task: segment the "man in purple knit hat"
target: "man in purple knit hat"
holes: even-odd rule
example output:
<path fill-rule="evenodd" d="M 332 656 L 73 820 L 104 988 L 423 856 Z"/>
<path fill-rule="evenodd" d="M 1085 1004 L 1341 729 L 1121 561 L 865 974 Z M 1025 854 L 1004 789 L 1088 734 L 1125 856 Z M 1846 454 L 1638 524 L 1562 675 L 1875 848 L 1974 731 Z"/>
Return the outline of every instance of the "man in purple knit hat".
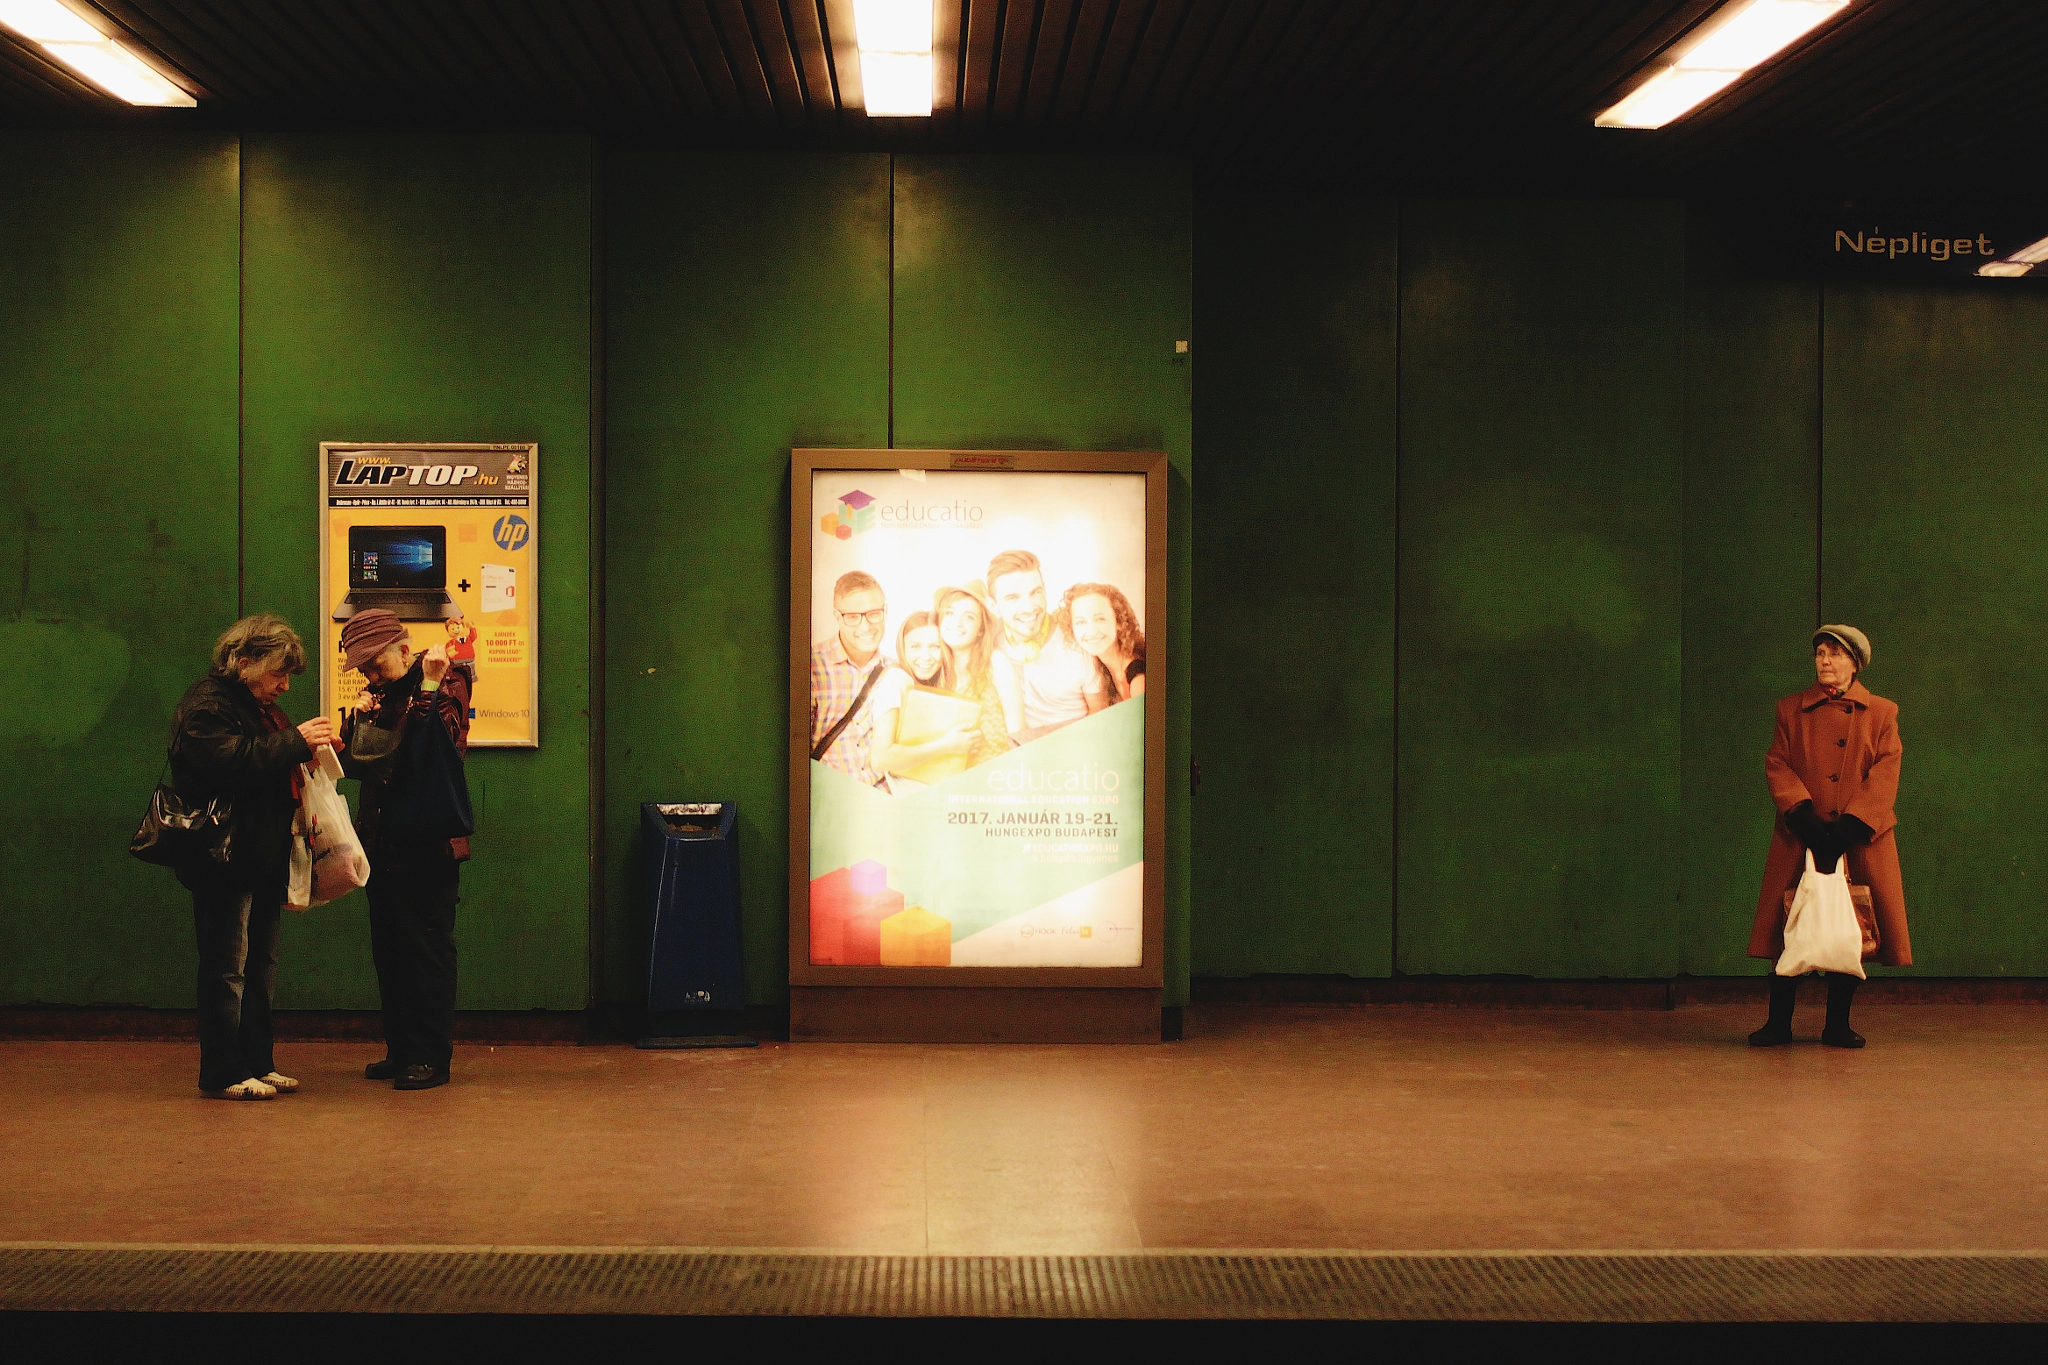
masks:
<path fill-rule="evenodd" d="M 461 864 L 469 857 L 470 812 L 464 769 L 472 689 L 467 670 L 452 666 L 442 644 L 415 656 L 404 624 L 388 610 L 368 609 L 351 616 L 341 633 L 346 668 L 359 670 L 368 684 L 342 731 L 344 771 L 363 781 L 356 825 L 373 869 L 366 889 L 387 1057 L 364 1068 L 368 1079 L 391 1079 L 398 1090 L 428 1090 L 448 1082 L 452 1052 L 457 960 L 454 926 Z"/>

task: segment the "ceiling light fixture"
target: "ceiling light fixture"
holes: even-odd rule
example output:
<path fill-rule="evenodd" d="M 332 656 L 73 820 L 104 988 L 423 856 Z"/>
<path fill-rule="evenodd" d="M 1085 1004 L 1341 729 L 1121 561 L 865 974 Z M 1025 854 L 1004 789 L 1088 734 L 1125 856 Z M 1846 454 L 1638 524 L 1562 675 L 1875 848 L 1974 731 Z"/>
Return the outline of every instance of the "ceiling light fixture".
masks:
<path fill-rule="evenodd" d="M 2048 238 L 2044 238 L 2010 254 L 2005 259 L 2012 261 L 2038 264 L 2048 260 Z"/>
<path fill-rule="evenodd" d="M 852 0 L 866 114 L 872 117 L 929 117 L 933 106 L 933 0 Z"/>
<path fill-rule="evenodd" d="M 1596 126 L 1645 129 L 1659 128 L 1684 115 L 1847 8 L 1851 0 L 1738 0 L 1705 24 L 1664 59 L 1661 69 L 1619 102 L 1595 117 Z"/>
<path fill-rule="evenodd" d="M 1975 273 L 1980 276 L 1993 277 L 2018 277 L 2030 274 L 2041 264 L 2048 261 L 2048 238 L 2043 238 L 2000 259 L 1981 266 Z"/>
<path fill-rule="evenodd" d="M 140 58 L 132 49 L 102 32 L 96 25 L 58 0 L 0 0 L 0 24 L 39 46 L 46 53 L 107 93 L 133 105 L 165 107 L 195 107 L 196 100 Z"/>

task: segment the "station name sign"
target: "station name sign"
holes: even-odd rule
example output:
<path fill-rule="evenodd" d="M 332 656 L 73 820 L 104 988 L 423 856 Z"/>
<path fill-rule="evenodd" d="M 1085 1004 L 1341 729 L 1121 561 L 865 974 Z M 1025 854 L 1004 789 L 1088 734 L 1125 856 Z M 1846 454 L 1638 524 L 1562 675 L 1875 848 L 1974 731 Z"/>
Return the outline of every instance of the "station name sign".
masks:
<path fill-rule="evenodd" d="M 1858 207 L 1826 216 L 1816 224 L 1810 239 L 1822 249 L 1828 274 L 1865 279 L 1979 281 L 1997 285 L 2019 280 L 2048 281 L 2048 208 L 2033 213 L 2006 209 L 1993 214 L 1934 212 L 1884 213 Z"/>

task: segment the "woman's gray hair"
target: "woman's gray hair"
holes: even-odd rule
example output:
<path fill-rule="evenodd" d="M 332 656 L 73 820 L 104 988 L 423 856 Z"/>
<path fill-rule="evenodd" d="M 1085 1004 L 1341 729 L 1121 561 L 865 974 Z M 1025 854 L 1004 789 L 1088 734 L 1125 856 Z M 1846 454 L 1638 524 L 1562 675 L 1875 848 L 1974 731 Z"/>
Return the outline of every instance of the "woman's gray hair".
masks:
<path fill-rule="evenodd" d="M 304 673 L 307 665 L 304 645 L 296 631 L 281 617 L 270 613 L 259 613 L 242 618 L 223 632 L 214 644 L 213 663 L 217 672 L 238 677 L 245 666 L 260 672 Z"/>

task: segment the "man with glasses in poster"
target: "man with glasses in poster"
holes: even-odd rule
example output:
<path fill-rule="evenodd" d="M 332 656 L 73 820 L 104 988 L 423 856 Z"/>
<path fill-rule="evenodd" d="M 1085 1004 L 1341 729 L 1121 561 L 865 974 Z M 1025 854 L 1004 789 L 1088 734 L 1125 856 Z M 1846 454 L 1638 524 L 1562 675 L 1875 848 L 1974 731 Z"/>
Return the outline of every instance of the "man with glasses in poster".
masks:
<path fill-rule="evenodd" d="M 870 700 L 879 677 L 894 664 L 881 650 L 888 615 L 883 589 L 873 575 L 857 570 L 844 573 L 835 584 L 832 597 L 838 626 L 836 634 L 813 648 L 810 661 L 812 757 L 868 786 L 879 786 L 883 778 L 871 764 L 874 721 Z"/>

